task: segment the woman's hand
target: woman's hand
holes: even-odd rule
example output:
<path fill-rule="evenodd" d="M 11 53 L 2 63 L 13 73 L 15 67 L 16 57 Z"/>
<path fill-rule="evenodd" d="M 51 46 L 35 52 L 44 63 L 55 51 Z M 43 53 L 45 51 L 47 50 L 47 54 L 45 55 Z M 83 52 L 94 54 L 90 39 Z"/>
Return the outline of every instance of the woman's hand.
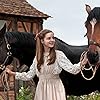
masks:
<path fill-rule="evenodd" d="M 4 69 L 6 70 L 6 74 L 7 73 L 10 75 L 15 75 L 15 72 L 11 71 L 9 68 Z M 7 67 L 11 66 L 9 65 L 7 65 Z"/>
<path fill-rule="evenodd" d="M 88 61 L 88 60 L 89 59 L 85 58 L 81 61 L 82 65 L 86 65 Z"/>
<path fill-rule="evenodd" d="M 80 61 L 82 66 L 86 65 L 88 61 L 87 56 L 86 54 L 82 55 L 81 54 Z"/>

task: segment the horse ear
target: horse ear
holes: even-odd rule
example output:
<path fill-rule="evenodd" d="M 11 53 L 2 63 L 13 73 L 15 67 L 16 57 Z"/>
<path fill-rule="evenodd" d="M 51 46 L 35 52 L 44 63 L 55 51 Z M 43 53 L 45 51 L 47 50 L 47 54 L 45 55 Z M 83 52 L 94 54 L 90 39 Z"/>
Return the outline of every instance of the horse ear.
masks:
<path fill-rule="evenodd" d="M 3 27 L 0 31 L 0 37 L 4 35 L 6 31 L 6 25 L 5 23 Z"/>
<path fill-rule="evenodd" d="M 91 11 L 91 7 L 89 5 L 85 4 L 87 13 L 89 14 Z"/>

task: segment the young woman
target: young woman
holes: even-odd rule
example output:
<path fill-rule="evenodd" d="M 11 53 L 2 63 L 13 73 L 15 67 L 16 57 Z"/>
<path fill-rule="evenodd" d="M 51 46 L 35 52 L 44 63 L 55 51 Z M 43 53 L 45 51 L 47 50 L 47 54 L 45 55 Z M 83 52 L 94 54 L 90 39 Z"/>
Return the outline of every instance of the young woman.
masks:
<path fill-rule="evenodd" d="M 18 79 L 26 81 L 29 80 L 35 76 L 35 74 L 39 77 L 39 81 L 37 86 L 34 100 L 66 100 L 66 96 L 64 87 L 60 78 L 59 75 L 63 69 L 69 72 L 70 73 L 75 74 L 79 73 L 81 69 L 80 64 L 80 63 L 73 65 L 65 55 L 62 51 L 55 50 L 55 42 L 54 33 L 51 31 L 47 29 L 43 29 L 39 34 L 37 34 L 36 38 L 37 44 L 36 51 L 36 55 L 31 66 L 29 71 L 27 72 L 23 72 L 21 73 L 17 72 L 13 72 L 7 68 L 6 70 L 8 74 L 13 75 L 15 75 L 15 78 Z M 87 62 L 87 60 L 83 60 L 82 64 L 86 64 Z"/>

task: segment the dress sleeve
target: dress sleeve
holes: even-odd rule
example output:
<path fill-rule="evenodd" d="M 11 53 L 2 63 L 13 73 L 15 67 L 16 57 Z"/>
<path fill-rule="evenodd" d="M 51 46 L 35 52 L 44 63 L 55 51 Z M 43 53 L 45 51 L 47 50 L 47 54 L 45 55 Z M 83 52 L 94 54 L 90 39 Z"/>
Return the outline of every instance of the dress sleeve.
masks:
<path fill-rule="evenodd" d="M 15 79 L 26 81 L 31 80 L 33 77 L 34 79 L 34 77 L 36 73 L 36 68 L 37 62 L 36 61 L 36 57 L 35 57 L 31 66 L 30 67 L 30 68 L 28 72 L 24 72 L 20 73 L 21 72 L 16 72 L 15 77 Z"/>
<path fill-rule="evenodd" d="M 81 71 L 80 62 L 78 64 L 74 64 L 74 66 L 70 61 L 65 55 L 62 51 L 60 51 L 56 54 L 58 55 L 58 59 L 57 57 L 59 66 L 60 67 L 66 71 L 73 74 L 77 74 Z"/>

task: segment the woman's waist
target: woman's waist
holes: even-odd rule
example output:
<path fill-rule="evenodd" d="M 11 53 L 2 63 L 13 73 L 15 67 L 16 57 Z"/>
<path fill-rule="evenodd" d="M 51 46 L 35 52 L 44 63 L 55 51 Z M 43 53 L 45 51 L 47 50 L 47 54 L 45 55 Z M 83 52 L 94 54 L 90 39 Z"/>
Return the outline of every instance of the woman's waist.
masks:
<path fill-rule="evenodd" d="M 37 77 L 39 77 L 39 79 L 59 79 L 59 77 L 60 79 L 59 74 L 41 74 Z"/>

